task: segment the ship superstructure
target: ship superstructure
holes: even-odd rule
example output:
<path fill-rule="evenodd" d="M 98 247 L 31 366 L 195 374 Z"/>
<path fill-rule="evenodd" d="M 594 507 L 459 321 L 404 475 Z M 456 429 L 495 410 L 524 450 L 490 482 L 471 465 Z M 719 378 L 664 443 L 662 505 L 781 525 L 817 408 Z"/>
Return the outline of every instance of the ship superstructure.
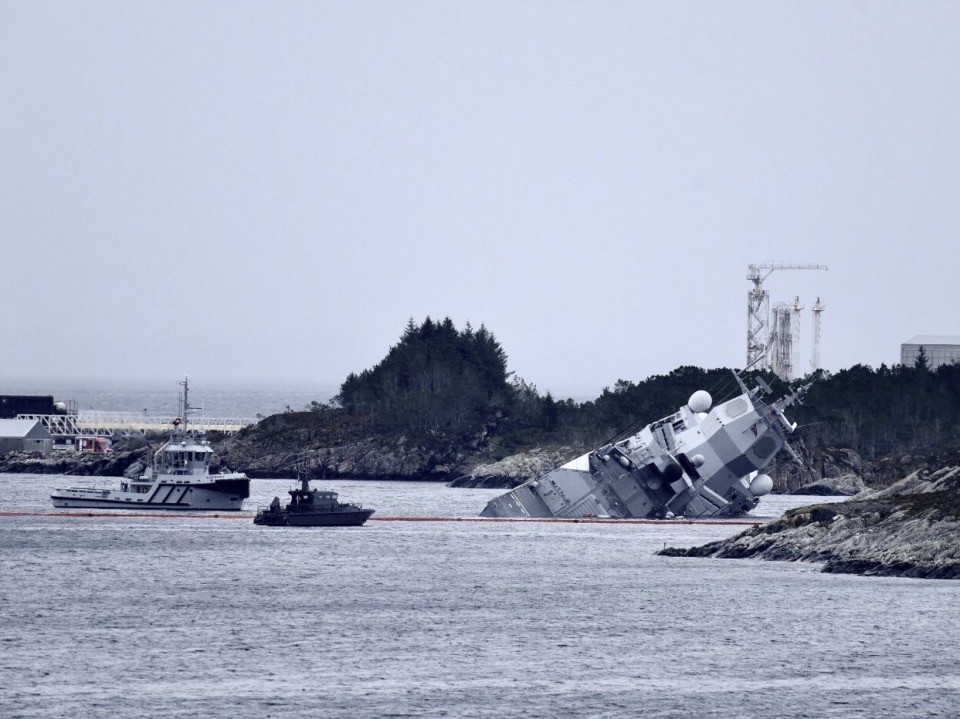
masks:
<path fill-rule="evenodd" d="M 678 412 L 643 427 L 639 432 L 618 438 L 550 472 L 490 501 L 480 516 L 562 518 L 603 517 L 617 518 L 728 517 L 742 514 L 756 507 L 760 497 L 772 491 L 772 478 L 760 472 L 782 448 L 792 453 L 786 437 L 796 426 L 788 421 L 782 410 L 799 399 L 803 389 L 769 404 L 763 397 L 772 391 L 760 378 L 755 389 L 748 390 L 739 376 L 734 373 L 742 393 L 713 407 L 711 394 L 699 389 Z"/>

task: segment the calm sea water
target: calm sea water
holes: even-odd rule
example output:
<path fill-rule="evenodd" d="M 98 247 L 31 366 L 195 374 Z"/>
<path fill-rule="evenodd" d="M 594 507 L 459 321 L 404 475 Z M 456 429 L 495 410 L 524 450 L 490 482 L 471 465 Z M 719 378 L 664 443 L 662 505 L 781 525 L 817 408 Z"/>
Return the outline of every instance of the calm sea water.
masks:
<path fill-rule="evenodd" d="M 147 414 L 163 416 L 176 414 L 178 407 L 179 379 L 168 382 L 84 382 L 55 380 L 43 381 L 0 381 L 0 394 L 29 394 L 52 395 L 56 401 L 74 403 L 79 410 L 142 412 L 146 410 Z M 230 418 L 255 418 L 258 414 L 266 416 L 282 412 L 289 408 L 296 411 L 308 407 L 312 401 L 325 402 L 340 389 L 333 386 L 283 386 L 268 384 L 212 384 L 190 378 L 190 403 L 207 417 Z"/>
<path fill-rule="evenodd" d="M 890 717 L 957 716 L 960 709 L 960 583 L 825 575 L 805 564 L 658 557 L 653 553 L 665 544 L 690 546 L 731 534 L 735 527 L 685 524 L 640 525 L 468 522 L 498 490 L 453 489 L 437 484 L 335 481 L 319 483 L 378 510 L 375 517 L 446 518 L 452 521 L 371 521 L 363 528 L 293 530 L 253 526 L 250 515 L 157 517 L 0 516 L 0 550 L 5 561 L 0 598 L 0 717 Z M 0 474 L 0 511 L 50 513 L 48 490 L 78 478 Z M 255 480 L 250 510 L 290 488 L 290 481 Z M 802 499 L 776 496 L 757 508 L 772 517 Z"/>

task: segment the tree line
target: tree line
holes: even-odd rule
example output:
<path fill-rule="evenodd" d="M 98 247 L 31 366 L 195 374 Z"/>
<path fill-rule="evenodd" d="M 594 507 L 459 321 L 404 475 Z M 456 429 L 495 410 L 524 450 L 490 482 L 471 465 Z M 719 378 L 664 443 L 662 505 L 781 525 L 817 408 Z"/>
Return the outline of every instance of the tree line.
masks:
<path fill-rule="evenodd" d="M 468 324 L 464 330 L 458 330 L 449 317 L 437 322 L 428 317 L 420 324 L 409 321 L 399 341 L 377 365 L 358 374 L 351 373 L 342 384 L 336 400 L 346 413 L 369 416 L 372 427 L 384 432 L 401 433 L 433 431 L 456 434 L 475 431 L 486 423 L 490 417 L 507 410 L 512 398 L 506 354 L 492 333 L 483 325 L 476 331 Z"/>
<path fill-rule="evenodd" d="M 583 402 L 556 398 L 508 371 L 508 356 L 492 332 L 484 326 L 459 330 L 449 318 L 437 321 L 428 317 L 419 324 L 410 319 L 398 342 L 375 367 L 347 377 L 334 401 L 338 411 L 363 420 L 370 430 L 387 434 L 424 435 L 448 439 L 481 434 L 506 452 L 540 444 L 563 444 L 590 447 L 632 427 L 638 427 L 677 411 L 697 389 L 707 389 L 718 403 L 741 392 L 729 368 L 708 369 L 686 366 L 639 381 L 619 380 L 594 400 Z M 871 367 L 859 365 L 831 374 L 821 372 L 807 393 L 804 404 L 790 408 L 789 417 L 800 425 L 800 434 L 808 446 L 848 447 L 871 459 L 898 453 L 960 446 L 960 364 L 946 365 L 930 371 L 922 355 L 915 366 Z M 780 394 L 790 389 L 771 374 L 756 372 Z M 748 385 L 755 381 L 750 374 L 745 379 Z"/>

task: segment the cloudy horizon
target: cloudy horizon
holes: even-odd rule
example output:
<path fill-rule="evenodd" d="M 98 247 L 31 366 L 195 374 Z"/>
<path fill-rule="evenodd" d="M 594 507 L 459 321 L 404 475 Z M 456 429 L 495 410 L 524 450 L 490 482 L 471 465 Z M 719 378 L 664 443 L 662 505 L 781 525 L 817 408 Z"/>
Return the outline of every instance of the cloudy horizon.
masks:
<path fill-rule="evenodd" d="M 960 44 L 954 42 L 960 7 L 947 2 L 418 3 L 6 3 L 0 15 L 0 90 L 10 101 L 0 117 L 0 214 L 3 218 L 4 290 L 2 387 L 25 379 L 175 382 L 185 374 L 204 382 L 332 386 L 381 360 L 409 320 L 450 317 L 459 326 L 484 324 L 500 340 L 516 375 L 557 396 L 592 397 L 621 378 L 636 381 L 686 365 L 743 367 L 745 357 L 747 265 L 775 261 L 829 264 L 829 271 L 777 271 L 765 282 L 772 301 L 804 302 L 798 370 L 810 367 L 810 306 L 824 299 L 822 365 L 828 369 L 898 363 L 900 344 L 919 334 L 960 335 L 953 301 L 960 186 Z"/>

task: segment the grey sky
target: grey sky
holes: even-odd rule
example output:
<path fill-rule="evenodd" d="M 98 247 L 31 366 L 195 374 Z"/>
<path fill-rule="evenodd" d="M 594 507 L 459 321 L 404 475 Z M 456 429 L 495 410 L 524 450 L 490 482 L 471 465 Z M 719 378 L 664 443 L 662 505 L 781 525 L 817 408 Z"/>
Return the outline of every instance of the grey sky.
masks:
<path fill-rule="evenodd" d="M 825 300 L 822 355 L 826 368 L 898 362 L 899 344 L 916 334 L 960 334 L 956 307 L 960 206 L 960 4 L 924 2 L 337 2 L 7 2 L 0 3 L 0 217 L 2 296 L 0 378 L 70 377 L 332 383 L 377 362 L 411 318 L 450 316 L 458 325 L 483 323 L 500 338 L 514 371 L 543 390 L 590 396 L 621 378 L 637 380 L 682 365 L 743 366 L 745 353 L 747 264 L 772 260 L 829 263 L 830 272 L 775 272 L 766 283 L 774 300 Z M 799 364 L 806 370 L 810 355 L 805 342 Z"/>

